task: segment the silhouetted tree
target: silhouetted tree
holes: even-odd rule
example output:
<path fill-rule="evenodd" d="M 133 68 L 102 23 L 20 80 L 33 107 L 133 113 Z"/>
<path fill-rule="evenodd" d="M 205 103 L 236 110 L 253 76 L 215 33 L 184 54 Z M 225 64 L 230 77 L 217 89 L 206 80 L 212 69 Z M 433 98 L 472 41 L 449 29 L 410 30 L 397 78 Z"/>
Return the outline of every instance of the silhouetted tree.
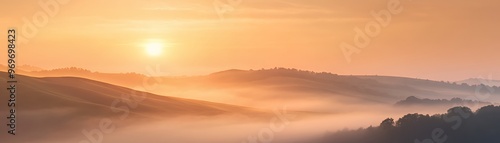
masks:
<path fill-rule="evenodd" d="M 390 118 L 383 120 L 379 127 L 369 127 L 365 129 L 351 130 L 344 130 L 337 132 L 327 134 L 321 143 L 420 143 L 493 143 L 500 143 L 500 106 L 495 106 L 491 105 L 480 108 L 476 112 L 472 112 L 470 108 L 464 107 L 455 107 L 450 109 L 444 114 L 437 114 L 432 116 L 419 114 L 408 114 L 396 121 Z"/>

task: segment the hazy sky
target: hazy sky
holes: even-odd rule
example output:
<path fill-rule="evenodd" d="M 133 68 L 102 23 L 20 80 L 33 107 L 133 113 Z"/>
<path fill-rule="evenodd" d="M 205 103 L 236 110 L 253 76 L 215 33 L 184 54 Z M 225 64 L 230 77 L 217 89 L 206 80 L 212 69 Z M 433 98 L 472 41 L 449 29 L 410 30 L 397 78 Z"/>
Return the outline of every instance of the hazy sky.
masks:
<path fill-rule="evenodd" d="M 222 13 L 224 19 L 220 18 L 213 4 L 215 0 L 67 0 L 55 7 L 49 7 L 47 12 L 38 2 L 49 2 L 55 0 L 25 0 L 23 1 L 4 1 L 0 7 L 0 28 L 5 30 L 10 27 L 16 27 L 19 31 L 19 37 L 30 37 L 27 42 L 19 43 L 19 64 L 27 64 L 45 68 L 54 68 L 74 66 L 105 72 L 144 72 L 147 65 L 158 65 L 170 75 L 200 75 L 227 69 L 254 69 L 278 67 L 286 67 L 343 74 L 370 74 L 404 76 L 442 80 L 458 80 L 473 77 L 492 75 L 495 79 L 500 79 L 500 66 L 497 65 L 500 60 L 500 27 L 500 0 L 439 0 L 401 0 L 402 13 L 394 14 L 388 26 L 381 28 L 380 34 L 371 38 L 371 43 L 357 54 L 351 56 L 351 62 L 347 62 L 339 46 L 342 42 L 353 44 L 356 26 L 363 29 L 368 22 L 375 21 L 371 11 L 387 10 L 388 0 L 243 0 L 238 4 L 238 0 L 218 0 L 222 3 L 233 1 L 231 7 L 235 10 Z M 33 22 L 33 16 L 37 17 L 36 34 L 23 35 L 23 24 Z M 160 43 L 164 51 L 158 56 L 147 54 L 146 47 Z M 2 60 L 6 61 L 6 54 L 1 54 Z M 43 18 L 48 18 L 48 23 L 44 23 Z"/>

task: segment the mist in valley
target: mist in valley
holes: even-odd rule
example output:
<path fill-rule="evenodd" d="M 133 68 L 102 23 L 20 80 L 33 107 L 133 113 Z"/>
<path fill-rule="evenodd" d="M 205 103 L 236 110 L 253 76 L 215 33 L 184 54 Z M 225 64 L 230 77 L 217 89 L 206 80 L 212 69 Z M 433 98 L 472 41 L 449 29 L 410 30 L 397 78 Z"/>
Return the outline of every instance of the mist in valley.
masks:
<path fill-rule="evenodd" d="M 344 76 L 326 73 L 317 73 L 284 69 L 253 71 L 230 70 L 205 76 L 189 77 L 152 77 L 150 82 L 156 82 L 154 88 L 146 88 L 140 84 L 120 83 L 121 78 L 110 78 L 99 81 L 89 80 L 97 77 L 88 76 L 84 78 L 66 77 L 39 77 L 21 76 L 24 82 L 20 84 L 20 94 L 30 95 L 30 97 L 18 97 L 24 102 L 20 107 L 19 121 L 23 126 L 18 127 L 22 140 L 1 136 L 11 142 L 24 142 L 59 143 L 76 142 L 80 143 L 109 142 L 131 143 L 140 142 L 169 142 L 198 143 L 202 142 L 239 143 L 258 143 L 263 142 L 283 143 L 318 142 L 330 133 L 342 130 L 353 130 L 370 127 L 377 127 L 387 118 L 398 119 L 408 114 L 417 113 L 427 115 L 442 113 L 455 106 L 467 106 L 473 111 L 489 104 L 498 104 L 498 87 L 461 85 L 414 79 L 396 79 L 388 77 Z M 491 95 L 487 100 L 477 100 L 486 95 Z M 2 114 L 9 112 L 2 109 Z M 491 87 L 495 92 L 489 92 Z M 112 77 L 121 77 L 117 74 Z"/>

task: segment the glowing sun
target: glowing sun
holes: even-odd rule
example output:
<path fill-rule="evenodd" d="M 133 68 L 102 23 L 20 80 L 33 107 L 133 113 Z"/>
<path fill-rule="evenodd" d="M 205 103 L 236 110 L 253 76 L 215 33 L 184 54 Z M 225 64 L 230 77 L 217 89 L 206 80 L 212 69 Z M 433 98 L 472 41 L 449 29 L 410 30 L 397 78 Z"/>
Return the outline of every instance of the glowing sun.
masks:
<path fill-rule="evenodd" d="M 162 43 L 154 42 L 150 42 L 152 43 L 147 43 L 145 46 L 146 53 L 150 56 L 157 57 L 155 56 L 160 56 L 162 54 L 163 50 L 163 45 Z"/>

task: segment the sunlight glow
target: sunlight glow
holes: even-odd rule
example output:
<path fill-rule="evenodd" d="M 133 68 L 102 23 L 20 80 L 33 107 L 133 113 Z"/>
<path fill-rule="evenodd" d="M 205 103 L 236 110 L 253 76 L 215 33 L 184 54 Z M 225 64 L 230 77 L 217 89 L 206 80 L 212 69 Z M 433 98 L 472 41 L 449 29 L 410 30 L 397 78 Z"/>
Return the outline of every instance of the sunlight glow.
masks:
<path fill-rule="evenodd" d="M 157 57 L 155 56 L 160 56 L 162 54 L 163 50 L 163 48 L 164 48 L 162 43 L 154 42 L 149 42 L 151 43 L 147 43 L 145 47 L 146 53 L 150 56 Z"/>

